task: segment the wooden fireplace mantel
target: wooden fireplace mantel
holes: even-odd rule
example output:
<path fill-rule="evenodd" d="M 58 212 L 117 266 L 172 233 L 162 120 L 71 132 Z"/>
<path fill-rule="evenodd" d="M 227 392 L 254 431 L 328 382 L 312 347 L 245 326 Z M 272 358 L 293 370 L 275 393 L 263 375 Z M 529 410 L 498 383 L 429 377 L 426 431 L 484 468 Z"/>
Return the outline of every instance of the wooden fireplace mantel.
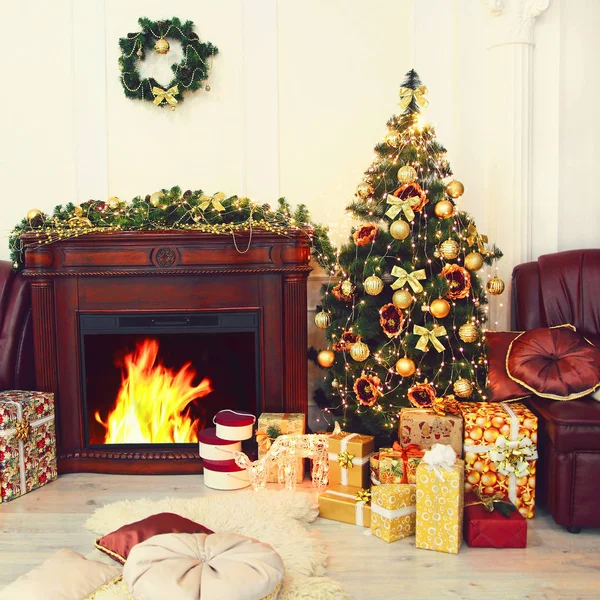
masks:
<path fill-rule="evenodd" d="M 96 233 L 42 245 L 34 234 L 22 235 L 25 251 L 24 275 L 31 278 L 36 382 L 38 389 L 56 394 L 58 460 L 60 472 L 151 473 L 174 473 L 199 472 L 201 463 L 197 451 L 118 451 L 86 448 L 82 410 L 78 318 L 85 313 L 117 312 L 121 313 L 254 310 L 260 314 L 259 342 L 261 361 L 259 392 L 262 412 L 307 412 L 307 374 L 306 283 L 309 272 L 310 239 L 306 233 L 294 231 L 281 235 L 263 231 L 244 232 L 228 235 L 168 231 L 164 232 L 124 232 Z"/>

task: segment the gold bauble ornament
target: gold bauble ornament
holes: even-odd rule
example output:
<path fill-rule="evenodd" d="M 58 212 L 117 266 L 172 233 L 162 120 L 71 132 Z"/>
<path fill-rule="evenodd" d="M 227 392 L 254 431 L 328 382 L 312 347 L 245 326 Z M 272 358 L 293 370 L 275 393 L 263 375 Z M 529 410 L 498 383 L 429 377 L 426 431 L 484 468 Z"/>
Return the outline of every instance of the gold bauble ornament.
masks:
<path fill-rule="evenodd" d="M 389 131 L 384 138 L 384 142 L 390 146 L 392 147 L 396 147 L 399 145 L 400 137 L 398 133 L 394 131 Z"/>
<path fill-rule="evenodd" d="M 410 233 L 410 225 L 406 221 L 400 220 L 395 220 L 390 226 L 390 235 L 395 239 L 400 240 L 404 240 Z"/>
<path fill-rule="evenodd" d="M 417 177 L 417 172 L 413 167 L 409 165 L 405 165 L 398 170 L 397 177 L 399 181 L 404 184 L 413 182 Z"/>
<path fill-rule="evenodd" d="M 416 366 L 413 360 L 407 357 L 403 357 L 397 361 L 395 367 L 396 371 L 400 376 L 405 377 L 409 377 L 415 373 Z"/>
<path fill-rule="evenodd" d="M 41 222 L 43 219 L 43 214 L 41 210 L 37 209 L 33 209 L 29 210 L 26 217 L 30 225 L 36 226 L 35 223 L 39 221 Z"/>
<path fill-rule="evenodd" d="M 471 323 L 465 323 L 458 329 L 458 334 L 461 340 L 466 343 L 473 343 L 478 339 L 479 335 L 479 329 L 475 324 Z"/>
<path fill-rule="evenodd" d="M 451 308 L 450 303 L 446 300 L 442 298 L 438 298 L 433 300 L 430 304 L 429 310 L 432 315 L 436 318 L 440 319 L 446 317 L 450 312 Z"/>
<path fill-rule="evenodd" d="M 479 252 L 470 252 L 465 258 L 465 266 L 468 270 L 475 271 L 479 270 L 483 266 L 484 262 L 483 257 Z"/>
<path fill-rule="evenodd" d="M 107 206 L 108 204 L 109 208 L 114 209 L 118 208 L 121 202 L 121 201 L 118 197 L 114 196 L 110 197 L 109 197 L 107 201 Z"/>
<path fill-rule="evenodd" d="M 493 276 L 487 283 L 487 290 L 490 294 L 495 295 L 501 295 L 505 288 L 505 284 L 503 280 L 497 276 Z"/>
<path fill-rule="evenodd" d="M 356 193 L 359 198 L 365 199 L 373 193 L 373 189 L 370 184 L 366 182 L 362 182 L 357 186 Z"/>
<path fill-rule="evenodd" d="M 382 292 L 384 285 L 382 279 L 375 275 L 370 276 L 363 282 L 363 286 L 366 293 L 374 296 L 379 294 Z"/>
<path fill-rule="evenodd" d="M 334 379 L 331 384 L 332 387 L 334 388 L 338 388 L 339 386 L 339 381 L 336 379 Z"/>
<path fill-rule="evenodd" d="M 464 192 L 464 186 L 459 180 L 454 180 L 449 182 L 446 186 L 446 193 L 451 197 L 455 199 L 461 197 Z"/>
<path fill-rule="evenodd" d="M 350 280 L 346 280 L 342 282 L 341 286 L 341 290 L 343 294 L 347 296 L 351 296 L 354 292 L 355 287 L 354 286 Z"/>
<path fill-rule="evenodd" d="M 314 319 L 315 324 L 317 328 L 322 329 L 327 329 L 331 324 L 331 318 L 330 314 L 324 311 L 319 311 L 321 312 L 316 313 Z"/>
<path fill-rule="evenodd" d="M 446 219 L 452 217 L 454 213 L 454 206 L 452 202 L 448 200 L 442 200 L 437 202 L 434 208 L 435 215 L 441 219 Z"/>
<path fill-rule="evenodd" d="M 154 48 L 156 52 L 160 55 L 165 55 L 169 52 L 170 48 L 168 41 L 162 38 L 161 38 L 156 41 Z"/>
<path fill-rule="evenodd" d="M 351 357 L 355 360 L 361 362 L 367 359 L 370 353 L 369 346 L 361 341 L 357 341 L 356 343 L 351 346 L 350 353 Z"/>
<path fill-rule="evenodd" d="M 157 207 L 160 205 L 162 198 L 166 195 L 162 192 L 154 192 L 150 197 L 150 203 L 153 207 Z"/>
<path fill-rule="evenodd" d="M 73 211 L 76 217 L 82 217 L 83 215 L 83 210 L 81 206 L 79 205 L 75 205 Z"/>
<path fill-rule="evenodd" d="M 457 258 L 460 248 L 458 243 L 453 239 L 447 239 L 440 245 L 439 250 L 443 258 L 447 260 L 452 260 Z"/>
<path fill-rule="evenodd" d="M 317 357 L 317 361 L 320 366 L 326 368 L 330 368 L 334 364 L 335 360 L 335 353 L 331 350 L 322 350 Z"/>
<path fill-rule="evenodd" d="M 473 387 L 472 382 L 465 378 L 460 378 L 454 382 L 453 388 L 454 394 L 460 398 L 465 398 L 470 397 L 473 391 Z"/>
<path fill-rule="evenodd" d="M 411 305 L 413 298 L 410 292 L 405 289 L 401 289 L 395 291 L 392 297 L 392 302 L 396 308 L 403 309 L 407 308 Z"/>

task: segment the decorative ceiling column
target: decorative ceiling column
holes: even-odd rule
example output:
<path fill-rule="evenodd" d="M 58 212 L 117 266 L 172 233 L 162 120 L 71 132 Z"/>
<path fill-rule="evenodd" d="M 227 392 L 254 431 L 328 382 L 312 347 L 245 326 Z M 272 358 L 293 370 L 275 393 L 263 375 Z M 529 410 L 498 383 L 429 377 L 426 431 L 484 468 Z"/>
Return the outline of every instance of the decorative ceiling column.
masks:
<path fill-rule="evenodd" d="M 550 6 L 550 0 L 482 0 L 485 13 L 487 49 L 484 82 L 485 119 L 487 131 L 486 164 L 486 199 L 488 206 L 490 236 L 504 252 L 504 259 L 499 262 L 499 274 L 507 284 L 506 293 L 490 302 L 490 329 L 507 329 L 509 325 L 510 276 L 514 266 L 531 259 L 532 155 L 532 109 L 534 30 L 535 20 Z"/>

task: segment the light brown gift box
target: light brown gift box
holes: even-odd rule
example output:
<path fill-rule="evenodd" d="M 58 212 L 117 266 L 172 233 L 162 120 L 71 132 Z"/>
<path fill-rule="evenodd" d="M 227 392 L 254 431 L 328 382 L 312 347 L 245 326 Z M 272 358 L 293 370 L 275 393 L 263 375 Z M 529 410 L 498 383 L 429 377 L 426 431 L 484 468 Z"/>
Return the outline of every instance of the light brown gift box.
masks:
<path fill-rule="evenodd" d="M 331 484 L 357 487 L 362 488 L 369 488 L 370 482 L 369 459 L 374 449 L 374 437 L 365 435 L 342 432 L 332 434 L 329 441 L 329 480 Z M 344 468 L 340 467 L 339 456 L 345 452 L 353 456 L 351 466 Z"/>
<path fill-rule="evenodd" d="M 400 414 L 399 437 L 400 442 L 403 447 L 413 444 L 419 445 L 424 450 L 428 450 L 435 444 L 450 445 L 455 451 L 458 457 L 462 457 L 463 445 L 463 421 L 462 414 L 454 415 L 449 413 L 444 416 L 439 415 L 432 409 L 410 408 L 402 408 Z"/>
<path fill-rule="evenodd" d="M 332 485 L 327 491 L 319 494 L 319 516 L 328 519 L 356 525 L 364 527 L 370 527 L 371 519 L 371 505 L 356 501 L 356 495 L 362 488 L 350 486 Z"/>

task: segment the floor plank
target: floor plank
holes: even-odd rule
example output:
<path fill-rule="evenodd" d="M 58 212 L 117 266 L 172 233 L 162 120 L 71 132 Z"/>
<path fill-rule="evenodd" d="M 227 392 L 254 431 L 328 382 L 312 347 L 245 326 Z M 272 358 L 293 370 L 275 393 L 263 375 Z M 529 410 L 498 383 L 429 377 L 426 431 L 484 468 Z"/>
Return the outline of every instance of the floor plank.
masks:
<path fill-rule="evenodd" d="M 319 518 L 311 527 L 327 544 L 329 549 L 328 575 L 341 582 L 356 600 L 388 600 L 393 597 L 412 599 L 523 599 L 540 600 L 600 598 L 600 530 L 585 530 L 579 535 L 570 534 L 556 524 L 541 511 L 529 524 L 528 548 L 511 550 L 473 549 L 463 546 L 458 556 L 414 549 L 414 537 L 390 544 L 364 534 L 365 529 Z M 119 500 L 145 497 L 159 499 L 166 496 L 187 497 L 216 493 L 203 485 L 201 475 L 159 476 L 131 476 L 88 474 L 70 474 L 39 490 L 9 503 L 0 505 L 0 589 L 47 558 L 59 548 L 69 547 L 87 556 L 102 557 L 92 546 L 94 535 L 82 527 L 85 520 L 97 507 Z M 311 492 L 310 484 L 305 483 L 301 491 Z"/>

